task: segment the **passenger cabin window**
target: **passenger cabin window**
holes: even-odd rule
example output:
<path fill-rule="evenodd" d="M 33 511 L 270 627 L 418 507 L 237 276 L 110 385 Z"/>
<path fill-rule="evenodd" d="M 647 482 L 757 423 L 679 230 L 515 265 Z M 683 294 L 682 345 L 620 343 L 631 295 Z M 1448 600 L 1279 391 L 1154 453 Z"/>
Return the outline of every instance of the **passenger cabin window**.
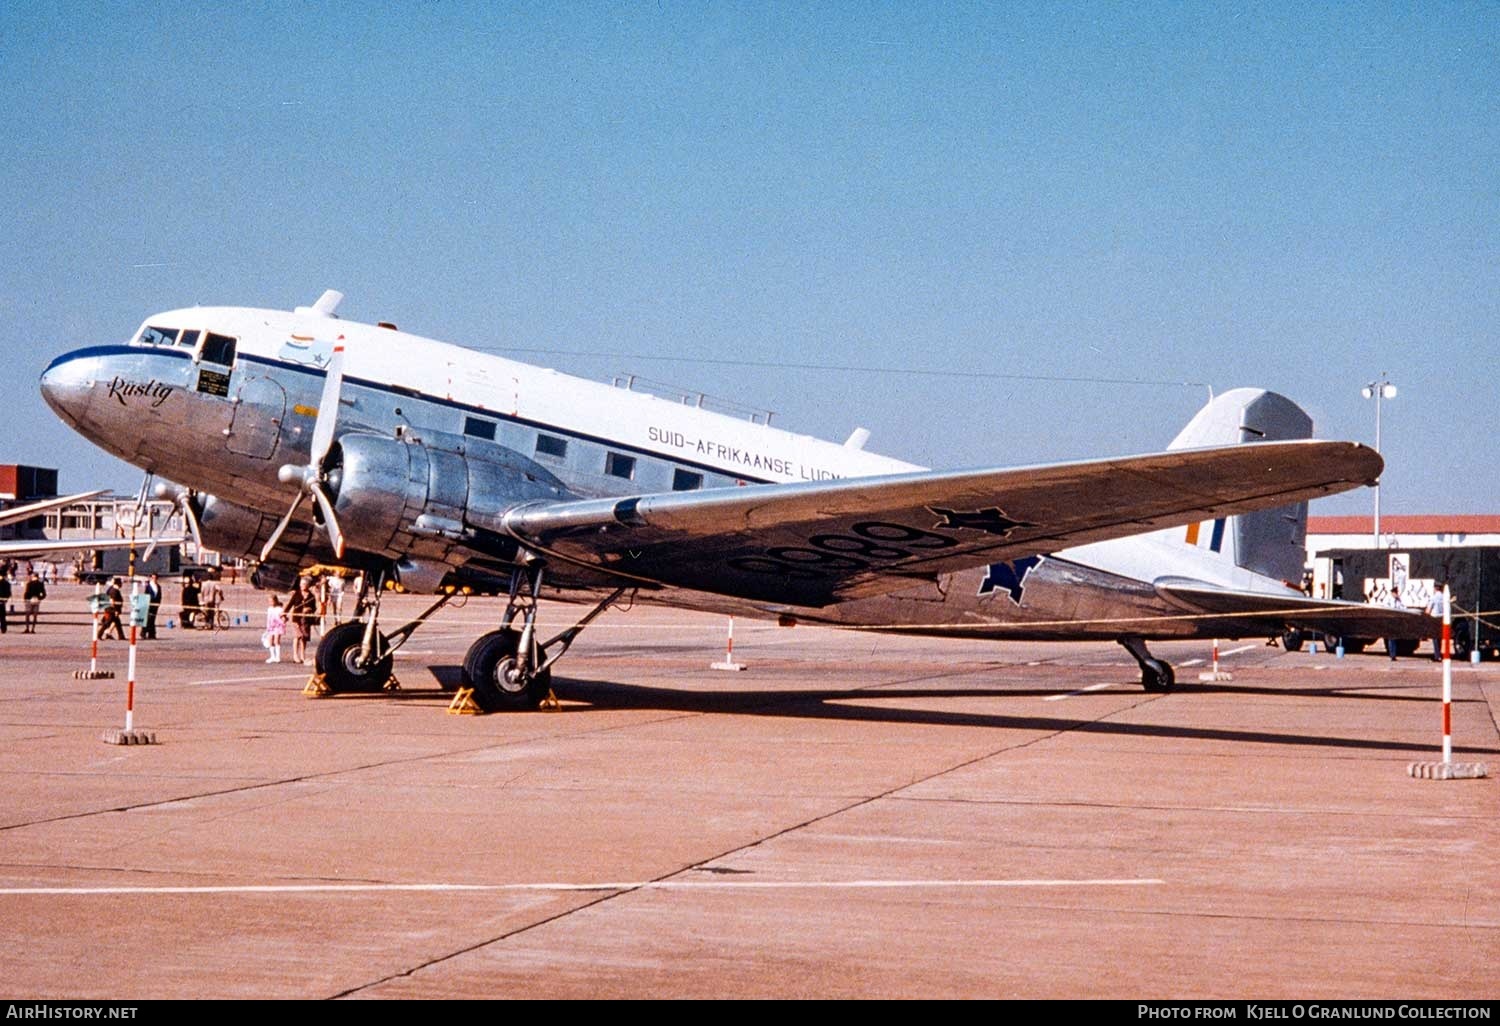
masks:
<path fill-rule="evenodd" d="M 562 438 L 545 434 L 538 434 L 535 450 L 537 454 L 561 459 L 567 456 L 567 440 Z"/>
<path fill-rule="evenodd" d="M 224 366 L 232 366 L 234 362 L 236 349 L 236 339 L 208 332 L 202 347 L 200 359 L 204 362 Z"/>
<path fill-rule="evenodd" d="M 179 329 L 165 328 L 153 326 L 147 326 L 142 331 L 138 339 L 139 344 L 145 346 L 171 346 L 176 343 L 179 333 Z"/>
<path fill-rule="evenodd" d="M 485 440 L 494 441 L 496 434 L 496 422 L 488 421 L 473 417 L 465 417 L 464 434 L 473 437 Z"/>
<path fill-rule="evenodd" d="M 674 472 L 673 481 L 673 491 L 679 491 L 697 490 L 702 487 L 704 478 L 702 474 L 677 468 Z"/>
<path fill-rule="evenodd" d="M 633 478 L 636 462 L 635 458 L 617 453 L 609 452 L 606 457 L 605 470 L 606 474 L 629 480 Z"/>

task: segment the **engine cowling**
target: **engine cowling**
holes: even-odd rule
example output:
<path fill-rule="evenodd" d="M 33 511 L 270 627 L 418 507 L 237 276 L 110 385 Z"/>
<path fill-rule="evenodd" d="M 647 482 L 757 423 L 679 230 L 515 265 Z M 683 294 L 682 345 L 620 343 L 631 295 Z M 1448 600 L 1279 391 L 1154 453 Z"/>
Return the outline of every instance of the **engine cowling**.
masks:
<path fill-rule="evenodd" d="M 369 434 L 345 434 L 330 451 L 327 479 L 347 547 L 391 558 L 456 565 L 465 558 L 457 549 L 479 549 L 504 558 L 514 554 L 514 542 L 484 526 L 497 521 L 496 514 L 523 501 L 569 497 L 563 483 L 539 464 L 497 443 L 439 432 L 425 431 L 398 438 Z"/>
<path fill-rule="evenodd" d="M 255 558 L 277 524 L 278 517 L 210 495 L 193 499 L 204 546 L 226 555 Z M 277 561 L 297 565 L 331 559 L 333 555 L 325 537 L 309 523 L 292 523 L 277 546 Z"/>

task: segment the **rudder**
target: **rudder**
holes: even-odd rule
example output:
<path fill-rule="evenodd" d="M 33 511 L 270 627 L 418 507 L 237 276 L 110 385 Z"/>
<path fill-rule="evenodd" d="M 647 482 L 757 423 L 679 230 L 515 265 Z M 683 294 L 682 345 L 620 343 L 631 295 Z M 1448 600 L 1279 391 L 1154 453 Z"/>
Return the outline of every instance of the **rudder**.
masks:
<path fill-rule="evenodd" d="M 1313 420 L 1295 402 L 1280 394 L 1261 389 L 1239 388 L 1220 394 L 1201 409 L 1171 443 L 1169 450 L 1312 438 Z M 1230 517 L 1223 527 L 1207 525 L 1224 533 L 1231 549 L 1227 554 L 1242 569 L 1296 586 L 1303 574 L 1308 503 L 1301 503 Z M 1189 526 L 1189 541 L 1196 541 L 1198 525 Z"/>

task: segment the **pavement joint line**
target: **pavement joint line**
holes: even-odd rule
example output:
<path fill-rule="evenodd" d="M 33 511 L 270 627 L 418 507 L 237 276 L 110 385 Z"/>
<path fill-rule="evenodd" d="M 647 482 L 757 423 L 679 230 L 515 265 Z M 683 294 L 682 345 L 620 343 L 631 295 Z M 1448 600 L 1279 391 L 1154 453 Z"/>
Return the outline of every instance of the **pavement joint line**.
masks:
<path fill-rule="evenodd" d="M 327 770 L 319 772 L 164 798 L 129 805 L 80 811 L 59 816 L 0 825 L 0 832 L 103 815 L 143 811 L 186 802 L 248 792 L 287 785 L 325 781 L 347 774 L 423 762 L 427 760 L 448 758 L 533 742 L 538 738 L 529 736 L 522 739 L 512 739 L 460 749 L 454 749 Z"/>
<path fill-rule="evenodd" d="M 426 883 L 188 885 L 87 887 L 44 887 L 0 888 L 0 897 L 49 896 L 86 896 L 364 893 L 585 892 L 632 892 L 646 890 L 833 890 L 856 889 L 964 889 L 1164 886 L 1167 881 L 1159 878 L 1033 878 L 786 880 L 779 881 L 716 877 L 712 879 L 574 882 L 519 882 L 492 884 Z"/>
<path fill-rule="evenodd" d="M 1352 816 L 1364 819 L 1391 819 L 1409 823 L 1409 813 L 1373 813 L 1368 811 L 1331 808 L 1292 809 L 1280 806 L 1184 805 L 1157 803 L 1119 803 L 1072 800 L 1005 798 L 990 799 L 893 795 L 893 801 L 939 804 L 1002 806 L 1012 805 L 1024 808 L 1044 807 L 1074 809 L 1096 809 L 1113 812 L 1128 811 L 1177 813 L 1186 812 L 1241 816 L 1251 815 L 1301 816 L 1323 819 L 1336 816 Z M 1444 817 L 1484 825 L 1492 823 L 1492 817 L 1485 815 L 1458 815 Z"/>
<path fill-rule="evenodd" d="M 896 795 L 901 791 L 1007 751 L 1013 746 L 1007 746 L 892 787 L 879 793 L 862 797 L 796 823 L 790 824 L 760 837 L 682 867 L 662 873 L 654 882 L 665 882 L 683 874 L 703 869 L 716 862 L 753 849 L 816 824 Z M 417 972 L 514 937 L 631 893 L 639 887 L 602 893 L 593 900 L 532 922 L 523 924 L 496 937 L 479 941 L 452 952 L 429 959 L 420 964 L 332 995 L 336 998 L 349 996 L 398 978 L 411 977 Z M 851 690 L 877 694 L 880 687 L 938 679 L 953 675 L 956 670 L 917 676 L 901 682 L 889 682 Z M 788 696 L 768 695 L 766 701 L 755 708 L 762 708 L 776 704 L 777 700 Z M 691 711 L 683 716 L 700 717 L 708 713 Z M 633 725 L 620 725 L 605 730 L 623 729 Z M 792 695 L 792 700 L 805 700 L 805 696 Z"/>

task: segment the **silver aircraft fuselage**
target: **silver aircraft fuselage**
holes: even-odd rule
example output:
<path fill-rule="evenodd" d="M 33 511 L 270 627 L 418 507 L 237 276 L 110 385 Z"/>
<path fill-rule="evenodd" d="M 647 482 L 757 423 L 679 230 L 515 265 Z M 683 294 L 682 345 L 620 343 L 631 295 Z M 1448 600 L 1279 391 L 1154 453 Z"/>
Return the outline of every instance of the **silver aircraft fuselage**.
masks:
<path fill-rule="evenodd" d="M 511 449 L 528 468 L 536 493 L 560 498 L 626 496 L 771 482 L 815 481 L 917 470 L 910 463 L 630 390 L 590 381 L 380 326 L 344 321 L 312 307 L 289 311 L 204 306 L 151 316 L 128 343 L 81 348 L 54 359 L 41 376 L 42 395 L 59 416 L 94 443 L 137 467 L 262 516 L 264 538 L 296 493 L 280 469 L 306 463 L 331 348 L 342 344 L 347 354 L 336 430 L 395 437 L 433 433 Z M 1256 634 L 1237 619 L 1217 619 L 1155 586 L 1164 577 L 1277 596 L 1298 594 L 1285 583 L 1243 570 L 1222 552 L 1223 520 L 969 569 L 894 592 L 813 609 L 739 600 L 686 590 L 643 591 L 640 597 L 693 608 L 845 626 L 976 637 L 1028 639 L 1109 639 Z M 311 552 L 334 558 L 318 548 L 310 512 L 298 522 Z M 566 573 L 548 582 L 568 598 Z M 448 554 L 448 569 L 461 567 L 464 557 Z"/>

